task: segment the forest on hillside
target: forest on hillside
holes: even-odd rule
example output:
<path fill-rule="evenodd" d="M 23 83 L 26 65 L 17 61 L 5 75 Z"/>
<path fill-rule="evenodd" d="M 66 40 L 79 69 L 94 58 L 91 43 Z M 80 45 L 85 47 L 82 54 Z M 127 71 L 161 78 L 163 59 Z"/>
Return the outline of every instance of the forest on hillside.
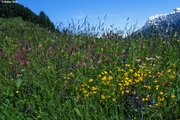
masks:
<path fill-rule="evenodd" d="M 21 17 L 23 20 L 31 22 L 35 24 L 37 24 L 41 27 L 43 27 L 47 29 L 55 31 L 53 30 L 55 30 L 55 26 L 54 25 L 49 18 L 45 13 L 46 12 L 40 11 L 39 15 L 37 15 L 33 12 L 27 7 L 25 7 L 22 5 L 18 3 L 16 3 L 6 4 L 1 1 L 0 4 L 0 17 L 7 18 L 17 17 Z"/>

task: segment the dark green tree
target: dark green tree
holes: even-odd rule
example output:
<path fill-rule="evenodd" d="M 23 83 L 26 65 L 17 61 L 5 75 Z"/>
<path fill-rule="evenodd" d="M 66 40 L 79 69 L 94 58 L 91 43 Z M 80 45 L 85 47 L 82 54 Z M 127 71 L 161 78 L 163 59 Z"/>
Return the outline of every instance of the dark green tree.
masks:
<path fill-rule="evenodd" d="M 54 25 L 50 20 L 48 16 L 42 11 L 39 13 L 39 23 L 42 27 L 46 27 L 53 30 L 54 29 L 55 29 Z"/>
<path fill-rule="evenodd" d="M 17 3 L 11 4 L 5 4 L 1 2 L 0 3 L 0 17 L 10 18 L 15 17 L 20 17 L 24 20 L 31 22 L 35 24 L 39 24 L 42 27 L 46 28 L 50 30 L 55 30 L 55 26 L 54 25 L 46 14 L 42 11 L 37 15 L 30 10 L 29 8 L 25 7 L 22 5 Z"/>

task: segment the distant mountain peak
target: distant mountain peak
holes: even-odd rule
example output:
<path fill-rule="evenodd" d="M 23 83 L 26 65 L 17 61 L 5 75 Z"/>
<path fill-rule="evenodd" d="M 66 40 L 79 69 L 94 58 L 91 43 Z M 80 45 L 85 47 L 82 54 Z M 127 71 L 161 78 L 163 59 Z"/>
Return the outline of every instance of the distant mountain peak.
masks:
<path fill-rule="evenodd" d="M 161 36 L 162 35 L 168 35 L 177 31 L 180 31 L 180 8 L 176 8 L 174 9 L 169 13 L 162 14 L 151 16 L 150 16 L 143 27 L 139 30 L 137 31 L 142 33 L 146 35 L 147 35 L 151 34 L 154 30 L 155 28 Z"/>
<path fill-rule="evenodd" d="M 176 8 L 172 10 L 175 12 L 180 12 L 180 8 Z"/>
<path fill-rule="evenodd" d="M 148 19 L 148 21 L 153 21 L 158 19 L 161 20 L 167 20 L 167 18 L 172 19 L 173 19 L 172 16 L 176 14 L 179 14 L 180 12 L 180 8 L 176 8 L 171 11 L 173 12 L 161 14 L 157 14 L 153 16 L 150 16 Z"/>

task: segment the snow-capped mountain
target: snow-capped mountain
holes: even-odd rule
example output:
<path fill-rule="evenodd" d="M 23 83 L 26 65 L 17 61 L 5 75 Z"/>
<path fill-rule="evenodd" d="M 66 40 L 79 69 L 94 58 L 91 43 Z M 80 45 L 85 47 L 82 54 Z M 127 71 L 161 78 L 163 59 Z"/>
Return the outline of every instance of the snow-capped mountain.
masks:
<path fill-rule="evenodd" d="M 175 8 L 177 9 L 173 9 L 173 11 L 169 13 L 157 15 L 149 17 L 145 24 L 142 28 L 137 31 L 137 33 L 141 33 L 147 35 L 149 35 L 153 33 L 158 33 L 160 35 L 167 35 L 174 34 L 178 31 L 180 31 L 180 8 Z"/>

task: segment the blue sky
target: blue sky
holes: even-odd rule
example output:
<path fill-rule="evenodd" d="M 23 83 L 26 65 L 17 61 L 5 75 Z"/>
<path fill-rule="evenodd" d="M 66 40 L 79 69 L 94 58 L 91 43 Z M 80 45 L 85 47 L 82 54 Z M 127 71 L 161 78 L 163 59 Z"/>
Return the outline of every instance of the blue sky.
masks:
<path fill-rule="evenodd" d="M 114 27 L 123 29 L 127 22 L 127 18 L 129 18 L 129 26 L 133 25 L 137 22 L 138 27 L 140 27 L 144 24 L 148 17 L 154 15 L 158 14 L 171 12 L 171 10 L 175 8 L 180 7 L 180 0 L 17 0 L 18 2 L 19 3 L 29 8 L 34 12 L 37 14 L 41 11 L 44 11 L 49 17 L 53 23 L 59 22 L 63 22 L 65 25 L 68 21 L 70 22 L 72 18 L 76 24 L 78 20 L 82 23 L 85 17 L 88 16 L 88 21 L 92 24 L 98 24 L 98 16 L 102 22 L 103 20 L 104 22 L 104 16 L 107 15 L 105 23 L 105 26 L 108 27 L 114 23 Z"/>

